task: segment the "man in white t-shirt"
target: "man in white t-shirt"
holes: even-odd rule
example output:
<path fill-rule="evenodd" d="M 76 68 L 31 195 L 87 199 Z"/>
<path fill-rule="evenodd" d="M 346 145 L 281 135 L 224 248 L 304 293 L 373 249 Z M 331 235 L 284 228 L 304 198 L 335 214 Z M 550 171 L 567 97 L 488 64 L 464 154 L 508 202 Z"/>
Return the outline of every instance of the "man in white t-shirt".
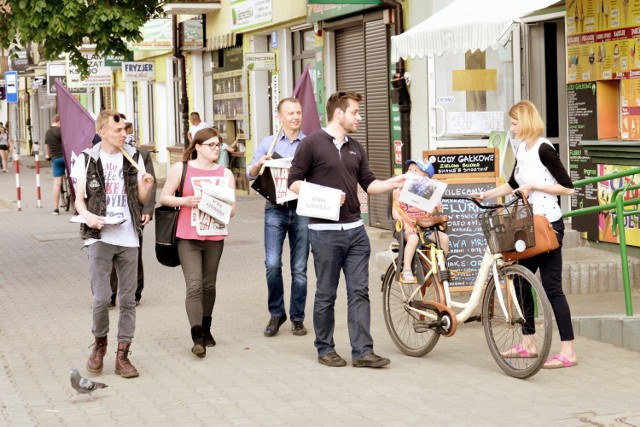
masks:
<path fill-rule="evenodd" d="M 191 126 L 188 133 L 188 139 L 190 143 L 197 132 L 197 131 L 206 128 L 211 127 L 207 122 L 202 121 L 198 112 L 192 112 L 190 115 L 190 120 Z"/>
<path fill-rule="evenodd" d="M 76 209 L 85 221 L 80 230 L 88 251 L 91 278 L 93 321 L 92 331 L 95 341 L 92 353 L 87 363 L 87 370 L 93 373 L 102 373 L 103 359 L 106 352 L 109 327 L 108 305 L 111 297 L 110 277 L 112 266 L 115 266 L 119 280 L 120 315 L 118 325 L 118 347 L 116 355 L 115 372 L 125 378 L 137 377 L 139 373 L 127 358 L 135 330 L 135 291 L 137 283 L 138 249 L 141 227 L 141 206 L 149 199 L 154 183 L 154 177 L 145 171 L 144 162 L 136 149 L 125 145 L 125 122 L 115 110 L 102 110 L 96 120 L 96 129 L 102 141 L 91 148 L 86 149 L 76 159 L 70 176 L 76 180 Z M 117 225 L 108 225 L 118 221 L 125 220 Z"/>

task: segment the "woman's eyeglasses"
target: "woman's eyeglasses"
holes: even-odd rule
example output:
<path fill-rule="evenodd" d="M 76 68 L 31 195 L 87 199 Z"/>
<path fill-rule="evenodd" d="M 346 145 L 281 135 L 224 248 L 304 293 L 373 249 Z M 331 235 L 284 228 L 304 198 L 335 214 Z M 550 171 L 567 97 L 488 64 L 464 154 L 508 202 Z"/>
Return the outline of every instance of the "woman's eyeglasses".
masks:
<path fill-rule="evenodd" d="M 212 151 L 216 149 L 217 147 L 219 150 L 220 146 L 220 143 L 210 143 L 206 144 L 200 144 L 203 146 L 208 146 Z"/>

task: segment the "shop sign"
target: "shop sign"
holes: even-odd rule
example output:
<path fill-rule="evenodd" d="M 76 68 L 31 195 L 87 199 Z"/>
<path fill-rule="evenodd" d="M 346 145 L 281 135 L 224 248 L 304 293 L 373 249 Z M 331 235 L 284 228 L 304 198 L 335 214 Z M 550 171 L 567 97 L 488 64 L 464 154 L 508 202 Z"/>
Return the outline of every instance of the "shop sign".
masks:
<path fill-rule="evenodd" d="M 374 4 L 362 4 L 364 3 L 356 4 L 353 2 L 350 3 L 336 4 L 341 2 L 336 1 L 326 2 L 331 4 L 314 4 L 314 2 L 308 1 L 307 8 L 307 22 L 315 22 L 327 20 L 346 15 L 362 12 L 364 10 L 379 6 L 381 1 L 378 1 Z"/>
<path fill-rule="evenodd" d="M 124 82 L 131 81 L 151 81 L 155 80 L 155 62 L 123 62 L 122 65 L 122 77 Z"/>
<path fill-rule="evenodd" d="M 6 95 L 6 101 L 9 103 L 18 103 L 18 75 L 17 71 L 9 71 L 4 74 Z"/>
<path fill-rule="evenodd" d="M 204 24 L 202 18 L 193 18 L 179 23 L 179 37 L 180 43 L 179 45 L 182 50 L 195 50 L 204 48 Z"/>
<path fill-rule="evenodd" d="M 138 50 L 163 50 L 172 49 L 172 24 L 171 19 L 153 19 L 145 23 L 141 30 L 143 40 L 139 42 L 128 42 L 128 48 L 133 51 Z"/>
<path fill-rule="evenodd" d="M 69 90 L 70 93 L 75 94 L 87 94 L 87 88 L 71 88 L 67 87 L 67 76 L 66 63 L 60 62 L 48 62 L 47 65 L 47 95 L 56 95 L 57 91 L 56 87 L 55 82 L 58 81 Z"/>
<path fill-rule="evenodd" d="M 238 70 L 243 68 L 243 61 L 244 57 L 243 55 L 242 48 L 224 49 L 224 64 L 223 71 L 231 71 Z"/>
<path fill-rule="evenodd" d="M 343 4 L 360 5 L 364 4 L 379 5 L 381 4 L 381 0 L 308 0 L 308 4 Z"/>
<path fill-rule="evenodd" d="M 126 56 L 124 55 L 107 55 L 105 58 L 105 66 L 115 68 L 120 68 L 124 62 L 129 61 L 133 61 L 134 57 L 133 52 L 129 52 Z"/>
<path fill-rule="evenodd" d="M 244 57 L 244 62 L 248 70 L 253 71 L 276 70 L 276 54 L 273 52 L 260 53 L 256 52 L 246 53 Z"/>
<path fill-rule="evenodd" d="M 95 87 L 112 87 L 112 71 L 110 67 L 105 66 L 103 58 L 92 53 L 83 53 L 83 57 L 87 59 L 89 63 L 89 76 L 85 79 L 82 78 L 78 69 L 75 65 L 71 64 L 68 55 L 67 58 L 67 86 L 70 87 L 82 88 Z"/>
<path fill-rule="evenodd" d="M 272 23 L 272 0 L 231 0 L 231 15 L 232 23 L 231 27 L 234 32 L 245 30 Z"/>

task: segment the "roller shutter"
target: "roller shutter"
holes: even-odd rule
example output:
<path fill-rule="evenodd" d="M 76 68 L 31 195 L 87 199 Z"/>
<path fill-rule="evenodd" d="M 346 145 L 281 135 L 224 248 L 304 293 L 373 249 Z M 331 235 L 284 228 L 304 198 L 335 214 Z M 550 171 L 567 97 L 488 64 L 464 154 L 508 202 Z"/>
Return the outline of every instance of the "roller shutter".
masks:
<path fill-rule="evenodd" d="M 371 169 L 378 179 L 388 179 L 392 172 L 392 159 L 391 154 L 389 104 L 390 96 L 389 85 L 388 30 L 382 18 L 363 22 L 353 27 L 336 31 L 336 56 L 337 90 L 354 90 L 364 95 L 364 102 L 360 105 L 363 118 L 357 133 L 351 135 L 363 144 L 367 152 Z M 369 225 L 388 229 L 392 226 L 388 218 L 389 195 L 369 196 Z"/>

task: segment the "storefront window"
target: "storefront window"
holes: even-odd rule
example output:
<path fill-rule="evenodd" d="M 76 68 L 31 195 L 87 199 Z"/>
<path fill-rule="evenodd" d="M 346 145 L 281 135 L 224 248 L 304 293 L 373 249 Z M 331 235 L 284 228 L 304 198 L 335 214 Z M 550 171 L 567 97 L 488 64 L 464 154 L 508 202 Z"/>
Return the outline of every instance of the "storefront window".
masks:
<path fill-rule="evenodd" d="M 441 142 L 448 140 L 476 140 L 488 137 L 493 130 L 505 130 L 507 126 L 506 112 L 514 100 L 514 75 L 512 45 L 510 41 L 505 47 L 473 52 L 469 51 L 464 54 L 446 54 L 434 59 L 435 74 L 434 96 L 431 97 L 432 115 L 436 124 L 431 130 L 431 137 Z"/>
<path fill-rule="evenodd" d="M 295 84 L 306 64 L 308 64 L 312 76 L 315 75 L 315 35 L 312 29 L 307 30 L 292 32 L 293 44 L 293 56 L 292 54 Z"/>

